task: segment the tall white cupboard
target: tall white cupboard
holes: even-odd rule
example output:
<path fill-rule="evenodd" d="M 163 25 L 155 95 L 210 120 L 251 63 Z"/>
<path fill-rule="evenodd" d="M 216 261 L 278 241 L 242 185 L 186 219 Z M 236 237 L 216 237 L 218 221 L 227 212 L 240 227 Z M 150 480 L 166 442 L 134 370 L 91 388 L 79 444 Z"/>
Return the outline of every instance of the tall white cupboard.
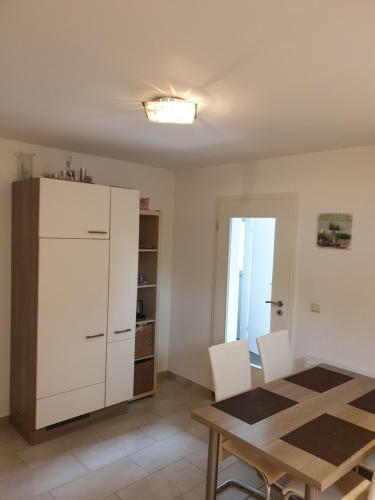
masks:
<path fill-rule="evenodd" d="M 13 183 L 12 276 L 11 405 L 11 421 L 30 443 L 35 443 L 56 435 L 63 428 L 70 428 L 110 413 L 124 411 L 125 403 L 133 398 L 139 226 L 139 192 L 134 190 L 41 178 Z"/>

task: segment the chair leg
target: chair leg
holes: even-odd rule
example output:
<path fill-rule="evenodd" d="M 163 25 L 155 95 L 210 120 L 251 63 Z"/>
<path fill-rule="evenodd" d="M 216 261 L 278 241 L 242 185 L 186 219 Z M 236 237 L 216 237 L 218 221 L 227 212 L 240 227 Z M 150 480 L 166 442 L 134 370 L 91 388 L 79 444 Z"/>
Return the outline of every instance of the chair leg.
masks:
<path fill-rule="evenodd" d="M 271 485 L 266 482 L 266 495 L 265 499 L 268 500 L 270 500 L 271 496 Z"/>
<path fill-rule="evenodd" d="M 273 483 L 273 486 L 279 490 L 280 491 L 282 491 L 284 489 L 283 485 L 282 485 L 276 481 L 277 482 Z"/>
<path fill-rule="evenodd" d="M 289 491 L 284 495 L 283 500 L 290 500 L 288 499 L 293 498 L 299 500 L 304 500 L 304 497 L 302 497 L 295 492 L 291 491 Z"/>
<path fill-rule="evenodd" d="M 256 469 L 256 471 L 260 477 L 264 480 L 266 488 L 266 494 L 250 486 L 239 481 L 233 480 L 229 480 L 225 482 L 218 487 L 216 491 L 217 495 L 219 493 L 228 487 L 232 486 L 254 496 L 267 500 L 271 500 L 271 486 L 268 481 L 265 475 L 260 471 Z"/>
<path fill-rule="evenodd" d="M 248 494 L 264 499 L 269 500 L 269 498 L 267 499 L 266 494 L 250 486 L 239 481 L 233 480 L 229 480 L 218 486 L 217 491 L 216 489 L 217 494 L 221 492 L 225 489 L 229 487 L 234 487 Z"/>

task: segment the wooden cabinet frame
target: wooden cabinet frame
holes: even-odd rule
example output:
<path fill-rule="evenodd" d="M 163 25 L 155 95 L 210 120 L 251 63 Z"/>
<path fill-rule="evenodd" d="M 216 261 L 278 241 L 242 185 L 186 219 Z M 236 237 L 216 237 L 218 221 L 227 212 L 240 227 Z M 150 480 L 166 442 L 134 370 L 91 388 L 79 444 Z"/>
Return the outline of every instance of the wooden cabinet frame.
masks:
<path fill-rule="evenodd" d="M 34 444 L 51 438 L 62 433 L 100 419 L 126 411 L 127 401 L 106 407 L 103 395 L 103 407 L 97 410 L 89 411 L 96 406 L 97 395 L 92 395 L 92 406 L 86 414 L 75 416 L 62 422 L 57 422 L 36 430 L 37 396 L 37 368 L 39 269 L 39 243 L 40 202 L 41 183 L 59 183 L 66 190 L 70 184 L 76 191 L 79 186 L 64 181 L 40 179 L 32 179 L 13 183 L 12 190 L 12 308 L 11 317 L 11 378 L 10 401 L 10 421 L 30 444 Z M 88 227 L 87 235 L 81 232 L 83 239 L 110 239 L 106 226 L 102 229 L 102 223 L 99 229 L 104 233 L 95 237 Z M 64 223 L 64 232 L 61 238 L 70 238 Z M 138 217 L 138 205 L 133 203 L 135 217 Z M 90 186 L 100 193 L 105 193 L 99 186 Z M 109 218 L 109 208 L 102 208 Z M 86 190 L 91 188 L 86 185 L 81 188 Z M 107 339 L 108 335 L 106 324 L 105 336 Z M 71 392 L 82 390 L 78 387 Z M 110 190 L 108 186 L 101 187 Z M 101 201 L 107 197 L 101 196 Z M 71 238 L 77 237 L 77 232 Z"/>

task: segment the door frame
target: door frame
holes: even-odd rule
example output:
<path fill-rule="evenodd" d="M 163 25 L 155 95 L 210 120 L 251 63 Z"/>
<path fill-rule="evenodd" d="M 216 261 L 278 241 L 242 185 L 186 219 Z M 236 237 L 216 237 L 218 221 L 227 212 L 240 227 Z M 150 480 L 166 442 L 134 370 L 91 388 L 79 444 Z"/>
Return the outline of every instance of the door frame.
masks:
<path fill-rule="evenodd" d="M 216 293 L 217 283 L 219 250 L 218 246 L 219 242 L 219 221 L 220 205 L 224 202 L 236 201 L 277 200 L 289 200 L 294 201 L 294 215 L 293 236 L 294 244 L 292 247 L 290 273 L 289 272 L 288 315 L 288 330 L 291 341 L 292 349 L 294 345 L 293 325 L 294 309 L 295 276 L 297 240 L 298 236 L 299 206 L 300 195 L 296 192 L 290 192 L 286 193 L 265 193 L 231 196 L 221 196 L 217 197 L 216 202 L 215 222 L 216 226 L 214 253 L 213 281 L 212 282 L 211 308 L 210 334 L 209 343 L 210 346 L 225 341 L 225 325 L 224 328 L 224 339 L 215 338 L 215 312 L 219 299 Z M 224 255 L 226 262 L 228 262 L 228 254 L 229 246 L 227 246 Z M 226 274 L 225 282 L 228 283 L 228 272 Z M 226 315 L 226 299 L 225 297 L 224 310 Z"/>

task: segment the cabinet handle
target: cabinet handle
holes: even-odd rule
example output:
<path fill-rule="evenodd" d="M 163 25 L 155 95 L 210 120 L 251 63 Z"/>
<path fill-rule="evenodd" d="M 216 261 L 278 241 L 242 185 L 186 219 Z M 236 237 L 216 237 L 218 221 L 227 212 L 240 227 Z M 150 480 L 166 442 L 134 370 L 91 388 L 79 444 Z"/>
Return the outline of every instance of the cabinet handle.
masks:
<path fill-rule="evenodd" d="M 104 337 L 104 333 L 99 333 L 101 334 L 89 335 L 88 335 L 84 338 L 89 339 L 101 337 Z"/>
<path fill-rule="evenodd" d="M 122 330 L 114 331 L 114 334 L 118 334 L 130 332 L 133 330 L 130 328 L 129 328 Z"/>
<path fill-rule="evenodd" d="M 101 231 L 89 230 L 88 233 L 91 234 L 108 234 L 108 232 L 106 231 Z"/>

